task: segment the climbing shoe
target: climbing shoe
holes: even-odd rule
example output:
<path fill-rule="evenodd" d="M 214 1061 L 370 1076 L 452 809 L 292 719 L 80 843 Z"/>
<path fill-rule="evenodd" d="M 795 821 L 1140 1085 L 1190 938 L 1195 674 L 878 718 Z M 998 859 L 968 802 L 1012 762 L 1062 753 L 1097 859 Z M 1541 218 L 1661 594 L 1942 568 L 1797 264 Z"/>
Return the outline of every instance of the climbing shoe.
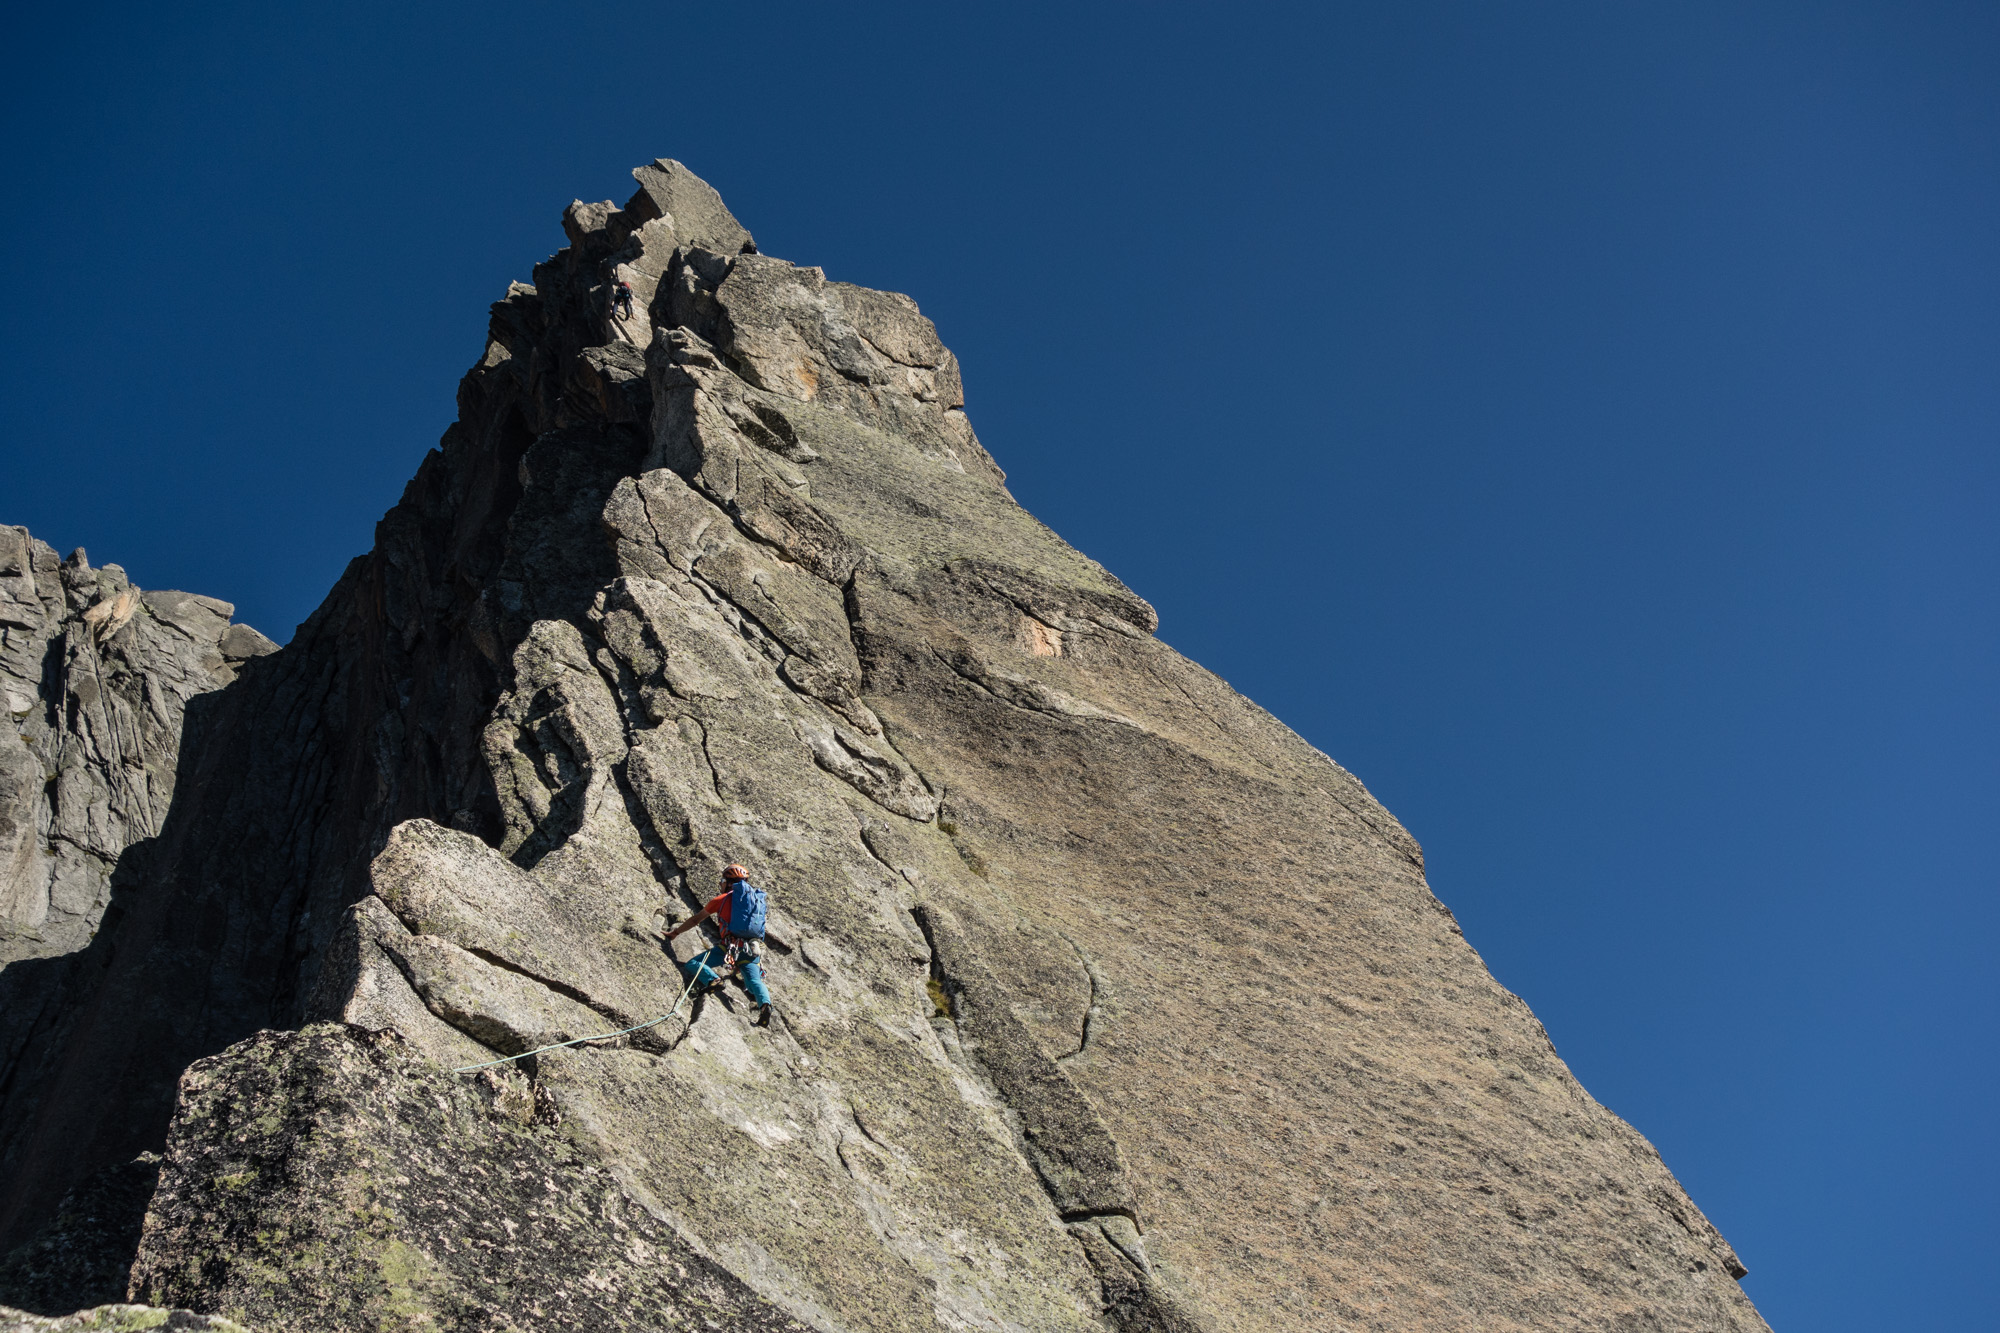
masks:
<path fill-rule="evenodd" d="M 756 1027 L 768 1027 L 772 1017 L 773 1006 L 769 1002 L 759 1006 L 754 1023 Z"/>

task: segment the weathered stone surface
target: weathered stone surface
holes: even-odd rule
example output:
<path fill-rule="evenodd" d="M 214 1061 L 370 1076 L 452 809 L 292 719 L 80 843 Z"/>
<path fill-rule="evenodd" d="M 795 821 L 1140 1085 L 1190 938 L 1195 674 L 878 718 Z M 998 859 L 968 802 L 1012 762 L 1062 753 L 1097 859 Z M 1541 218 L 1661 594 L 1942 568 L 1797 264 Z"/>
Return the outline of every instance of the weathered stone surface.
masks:
<path fill-rule="evenodd" d="M 213 1330 L 217 1333 L 252 1333 L 233 1321 L 215 1316 L 201 1315 L 188 1311 L 120 1303 L 105 1305 L 58 1317 L 43 1317 L 0 1305 L 0 1333 L 140 1333 L 151 1330 L 173 1333 L 182 1330 Z"/>
<path fill-rule="evenodd" d="M 58 1048 L 86 1005 L 110 948 L 92 946 L 101 923 L 117 923 L 145 878 L 141 868 L 168 815 L 180 777 L 184 731 L 197 725 L 197 705 L 234 680 L 250 659 L 274 653 L 278 646 L 248 626 L 230 624 L 231 604 L 191 593 L 138 590 L 116 564 L 93 569 L 81 548 L 64 560 L 21 527 L 0 527 L 0 866 L 0 1100 L 0 1181 L 23 1169 L 3 1146 L 32 1124 L 47 1123 L 59 1173 L 45 1198 L 41 1244 L 0 1261 L 0 1302 L 49 1311 L 121 1299 L 145 1194 L 111 1188 L 148 1142 L 130 1141 L 77 1162 L 63 1139 L 62 1100 L 41 1076 L 37 1055 Z"/>
<path fill-rule="evenodd" d="M 569 244 L 493 307 L 485 351 L 459 387 L 460 417 L 322 607 L 281 654 L 229 629 L 223 604 L 129 597 L 116 577 L 65 604 L 80 642 L 170 624 L 242 667 L 182 750 L 180 789 L 152 847 L 120 864 L 136 890 L 71 989 L 41 1002 L 0 1104 L 0 1239 L 41 1245 L 67 1191 L 150 1150 L 165 1152 L 129 1293 L 282 1328 L 663 1327 L 712 1299 L 725 1326 L 834 1330 L 1761 1329 L 1733 1279 L 1743 1268 L 1642 1138 L 1578 1087 L 1523 1004 L 1496 985 L 1424 882 L 1421 848 L 1355 778 L 1157 638 L 1149 605 L 1018 507 L 966 419 L 959 367 L 913 303 L 760 254 L 711 191 L 676 163 L 656 163 L 626 207 L 575 203 L 563 217 Z M 657 929 L 705 899 L 733 860 L 773 893 L 770 1026 L 732 989 L 686 998 Z M 40 558 L 0 544 L 0 623 L 46 610 L 17 572 Z M 459 1077 L 447 1072 L 581 1036 L 593 1040 Z M 0 746 L 0 790 L 20 768 Z"/>
<path fill-rule="evenodd" d="M 728 1328 L 758 1333 L 800 1330 L 622 1189 L 605 1168 L 552 1127 L 515 1113 L 487 1082 L 459 1080 L 412 1056 L 395 1037 L 331 1026 L 262 1035 L 189 1070 L 132 1278 L 135 1293 L 157 1303 L 185 1299 L 272 1333 L 357 1328 L 628 1330 Z"/>
<path fill-rule="evenodd" d="M 1004 1103 L 1013 1110 L 1026 1156 L 1065 1222 L 1115 1214 L 1136 1222 L 1138 1214 L 1130 1178 L 1116 1142 L 1090 1104 L 1012 1011 L 1007 994 L 985 967 L 979 951 L 948 909 L 928 902 L 914 910 L 932 950 L 932 976 L 946 996 L 946 1015 L 955 1021 L 966 1048 L 991 1079 Z"/>
<path fill-rule="evenodd" d="M 640 188 L 623 212 L 628 230 L 656 219 L 671 219 L 678 244 L 730 255 L 755 248 L 749 232 L 735 219 L 713 187 L 673 159 L 658 159 L 652 164 L 636 168 L 632 173 Z"/>
<path fill-rule="evenodd" d="M 111 900 L 111 870 L 127 847 L 156 835 L 171 802 L 187 700 L 228 683 L 244 660 L 277 651 L 277 645 L 247 625 L 230 625 L 230 604 L 178 591 L 141 592 L 116 565 L 94 571 L 80 548 L 65 561 L 21 527 L 0 527 L 0 783 L 0 971 L 18 960 L 69 953 L 87 943 Z"/>
<path fill-rule="evenodd" d="M 328 950 L 317 988 L 307 1003 L 307 1017 L 338 1021 L 373 1031 L 395 1029 L 420 1053 L 446 1068 L 483 1064 L 496 1054 L 431 1012 L 399 961 L 411 933 L 380 899 L 371 894 L 349 909 Z"/>
<path fill-rule="evenodd" d="M 7 1303 L 47 1315 L 67 1314 L 79 1304 L 114 1304 L 126 1300 L 131 1259 L 137 1243 L 145 1209 L 157 1185 L 160 1158 L 148 1152 L 129 1162 L 112 1165 L 85 1180 L 65 1196 L 54 1220 L 33 1243 L 20 1248 L 0 1262 L 0 1287 L 7 1292 Z"/>

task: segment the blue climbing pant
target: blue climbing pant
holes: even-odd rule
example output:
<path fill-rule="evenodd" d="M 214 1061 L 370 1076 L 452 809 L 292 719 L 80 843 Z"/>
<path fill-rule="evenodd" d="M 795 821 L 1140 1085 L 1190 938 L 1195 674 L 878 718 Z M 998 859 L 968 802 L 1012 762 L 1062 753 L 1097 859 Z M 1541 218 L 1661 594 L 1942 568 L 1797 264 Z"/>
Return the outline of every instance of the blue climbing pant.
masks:
<path fill-rule="evenodd" d="M 697 985 L 705 986 L 721 980 L 717 969 L 724 965 L 726 954 L 725 947 L 718 945 L 696 955 L 680 966 L 683 976 L 693 979 Z M 739 963 L 737 973 L 752 1001 L 760 1005 L 772 1003 L 772 997 L 762 978 L 760 959 L 746 958 Z"/>

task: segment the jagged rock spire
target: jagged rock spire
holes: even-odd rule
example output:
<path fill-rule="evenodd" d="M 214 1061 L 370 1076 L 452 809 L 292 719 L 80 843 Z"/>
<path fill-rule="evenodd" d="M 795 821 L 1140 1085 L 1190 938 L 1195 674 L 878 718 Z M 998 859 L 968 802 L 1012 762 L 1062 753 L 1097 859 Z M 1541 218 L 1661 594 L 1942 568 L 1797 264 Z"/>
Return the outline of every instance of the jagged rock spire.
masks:
<path fill-rule="evenodd" d="M 571 204 L 564 248 L 493 306 L 486 349 L 459 387 L 460 414 L 360 558 L 288 647 L 244 670 L 181 752 L 182 783 L 115 938 L 37 1025 L 0 1104 L 0 1222 L 15 1239 L 64 1233 L 63 1191 L 161 1156 L 129 1272 L 132 1294 L 285 1329 L 377 1328 L 405 1318 L 451 1327 L 662 1328 L 699 1310 L 738 1328 L 1136 1330 L 1599 1328 L 1632 1318 L 1664 1330 L 1759 1330 L 1735 1258 L 1640 1136 L 1582 1091 L 1524 1005 L 1494 982 L 1425 883 L 1419 845 L 1353 776 L 1161 641 L 1148 603 L 1019 508 L 970 424 L 959 366 L 914 302 L 759 253 L 714 192 L 677 163 L 658 161 L 627 205 Z M 772 893 L 771 1027 L 724 989 L 685 1010 L 655 922 L 693 911 L 735 861 Z M 633 1038 L 530 1051 L 673 1014 Z"/>

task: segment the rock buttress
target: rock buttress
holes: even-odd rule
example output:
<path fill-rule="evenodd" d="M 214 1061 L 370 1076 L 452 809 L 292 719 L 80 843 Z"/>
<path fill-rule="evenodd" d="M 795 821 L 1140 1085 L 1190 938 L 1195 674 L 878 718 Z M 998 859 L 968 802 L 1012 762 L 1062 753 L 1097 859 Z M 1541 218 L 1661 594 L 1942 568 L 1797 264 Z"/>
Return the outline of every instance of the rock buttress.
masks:
<path fill-rule="evenodd" d="M 19 961 L 73 953 L 89 942 L 113 898 L 112 871 L 127 848 L 158 835 L 173 798 L 184 714 L 191 699 L 230 683 L 246 661 L 274 652 L 277 645 L 248 625 L 231 624 L 231 604 L 188 592 L 140 590 L 115 563 L 94 570 L 80 547 L 64 560 L 21 527 L 0 527 L 0 795 L 0 973 Z"/>
<path fill-rule="evenodd" d="M 0 527 L 0 872 L 0 1093 L 8 1112 L 0 1127 L 0 1179 L 35 1168 L 4 1150 L 23 1128 L 62 1110 L 48 1099 L 47 1058 L 67 1041 L 112 947 L 110 938 L 94 943 L 101 925 L 112 934 L 144 885 L 144 867 L 168 816 L 181 778 L 184 733 L 201 728 L 223 689 L 278 648 L 249 625 L 233 624 L 230 603 L 192 593 L 142 590 L 115 563 L 94 569 L 81 548 L 63 559 L 21 527 Z M 33 1253 L 0 1265 L 0 1303 L 65 1307 L 119 1299 L 152 1173 L 128 1153 L 74 1190 L 65 1220 Z"/>
<path fill-rule="evenodd" d="M 570 1247 L 615 1252 L 626 1227 L 663 1255 L 669 1234 L 766 1309 L 815 1329 L 1761 1329 L 1733 1278 L 1742 1267 L 1641 1138 L 1582 1091 L 1523 1004 L 1496 985 L 1424 882 L 1420 848 L 1352 776 L 1157 638 L 1149 605 L 1018 507 L 966 418 L 959 366 L 913 303 L 761 254 L 712 191 L 676 163 L 658 162 L 626 205 L 574 203 L 564 217 L 570 244 L 494 307 L 486 349 L 460 388 L 460 419 L 298 641 L 230 690 L 162 834 L 146 892 L 45 1083 L 89 1150 L 56 1165 L 49 1130 L 6 1120 L 7 1149 L 35 1169 L 3 1197 L 26 1228 L 79 1176 L 166 1150 L 133 1275 L 135 1294 L 294 1327 L 388 1327 L 393 1268 L 430 1319 L 471 1328 L 516 1309 L 450 1247 L 520 1225 L 559 1225 Z M 727 988 L 637 1036 L 528 1056 L 501 1073 L 443 1072 L 668 1014 L 680 992 L 654 923 L 698 904 L 732 860 L 771 890 L 777 1022 L 762 1029 Z M 463 1183 L 458 1219 L 400 1223 L 409 1253 L 353 1259 L 356 1278 L 308 1301 L 284 1276 L 338 1272 L 339 1238 L 291 1236 L 300 1200 L 332 1178 L 404 1219 Z M 366 1077 L 396 1127 L 333 1096 L 249 1130 L 261 1156 L 239 1167 L 215 1113 L 240 1089 L 301 1107 L 288 1088 L 339 1089 Z M 484 1187 L 493 1161 L 532 1146 L 548 1173 L 544 1202 Z M 564 1278 L 667 1301 L 638 1260 Z M 391 1178 L 405 1135 L 426 1135 L 422 1184 Z M 303 1037 L 250 1034 L 324 1020 Z"/>
<path fill-rule="evenodd" d="M 749 1333 L 804 1333 L 803 1326 L 769 1306 L 621 1189 L 601 1166 L 534 1115 L 532 1100 L 510 1101 L 504 1081 L 459 1080 L 409 1053 L 395 1036 L 327 1025 L 296 1033 L 266 1033 L 189 1068 L 167 1149 L 165 1183 L 154 1197 L 131 1285 L 143 1299 L 166 1305 L 184 1294 L 203 1307 L 265 1331 L 400 1327 L 576 1329 L 579 1333 L 724 1327 Z"/>

